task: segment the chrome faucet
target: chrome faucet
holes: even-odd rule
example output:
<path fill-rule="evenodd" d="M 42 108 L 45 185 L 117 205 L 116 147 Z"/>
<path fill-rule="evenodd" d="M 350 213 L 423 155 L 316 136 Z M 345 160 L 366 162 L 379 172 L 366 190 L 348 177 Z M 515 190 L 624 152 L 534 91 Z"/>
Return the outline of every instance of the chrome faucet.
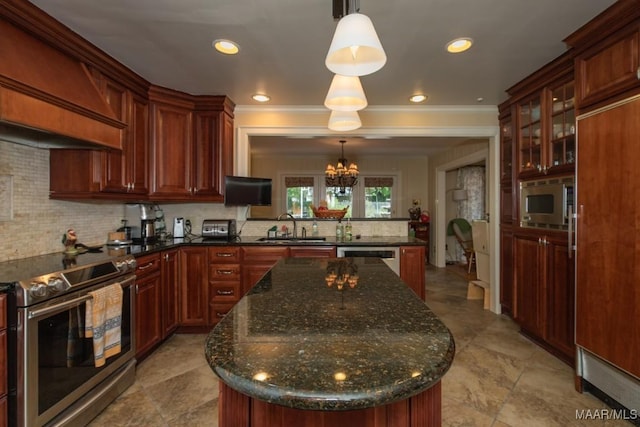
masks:
<path fill-rule="evenodd" d="M 293 223 L 293 238 L 297 238 L 297 225 L 295 217 L 292 214 L 288 213 L 283 213 L 278 216 L 277 219 L 279 222 L 282 218 L 283 217 L 290 217 Z"/>

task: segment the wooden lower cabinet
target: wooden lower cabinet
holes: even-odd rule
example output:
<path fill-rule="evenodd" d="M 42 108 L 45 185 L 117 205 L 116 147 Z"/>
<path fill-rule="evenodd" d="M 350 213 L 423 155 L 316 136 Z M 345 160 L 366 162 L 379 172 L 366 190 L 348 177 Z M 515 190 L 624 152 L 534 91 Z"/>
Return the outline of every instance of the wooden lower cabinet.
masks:
<path fill-rule="evenodd" d="M 324 411 L 295 409 L 269 403 L 249 397 L 233 389 L 220 380 L 220 388 L 218 406 L 218 425 L 223 426 L 268 427 L 289 427 L 294 426 L 327 427 L 439 427 L 442 422 L 442 414 L 441 383 L 437 382 L 430 388 L 410 398 L 389 404 L 361 410 L 343 411 Z"/>
<path fill-rule="evenodd" d="M 289 256 L 289 248 L 285 246 L 246 246 L 241 248 L 242 266 L 241 280 L 242 282 L 242 295 L 246 294 L 275 264 L 278 260 Z"/>
<path fill-rule="evenodd" d="M 135 315 L 136 358 L 141 359 L 147 356 L 162 339 L 161 309 L 162 279 L 160 264 L 160 253 L 142 257 L 137 260 L 135 306 L 136 310 Z"/>
<path fill-rule="evenodd" d="M 208 266 L 207 247 L 197 247 L 193 246 L 180 248 L 180 327 L 205 327 L 209 325 L 208 312 Z"/>
<path fill-rule="evenodd" d="M 179 285 L 180 281 L 179 256 L 179 249 L 173 249 L 161 252 L 162 289 L 161 299 L 162 297 L 162 335 L 163 339 L 167 338 L 177 329 L 179 322 Z"/>
<path fill-rule="evenodd" d="M 503 313 L 513 317 L 515 316 L 514 307 L 514 267 L 513 232 L 511 224 L 502 224 L 500 231 L 500 302 L 502 314 Z"/>
<path fill-rule="evenodd" d="M 572 366 L 575 357 L 574 332 L 574 299 L 575 285 L 573 259 L 569 257 L 568 243 L 562 233 L 553 236 L 534 232 L 515 232 L 514 237 L 514 254 L 515 320 L 521 327 L 523 332 L 537 341 L 545 348 Z"/>
<path fill-rule="evenodd" d="M 402 246 L 400 249 L 400 278 L 407 283 L 422 300 L 425 300 L 425 246 Z"/>
<path fill-rule="evenodd" d="M 209 322 L 212 326 L 216 324 L 229 312 L 242 296 L 240 279 L 241 275 L 240 260 L 241 252 L 239 246 L 231 246 L 227 247 L 210 247 L 208 255 L 209 262 L 208 277 L 209 282 L 208 286 L 209 304 Z"/>

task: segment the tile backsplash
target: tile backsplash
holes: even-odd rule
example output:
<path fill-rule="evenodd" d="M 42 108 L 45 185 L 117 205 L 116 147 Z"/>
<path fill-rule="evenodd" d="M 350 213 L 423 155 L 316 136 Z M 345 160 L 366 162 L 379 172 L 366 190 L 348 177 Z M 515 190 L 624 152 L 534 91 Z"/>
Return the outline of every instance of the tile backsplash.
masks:
<path fill-rule="evenodd" d="M 3 261 L 62 251 L 63 247 L 61 242 L 62 236 L 68 228 L 73 228 L 77 233 L 79 242 L 89 245 L 96 245 L 106 242 L 108 232 L 119 227 L 123 211 L 123 204 L 119 202 L 74 202 L 50 200 L 48 196 L 49 192 L 49 150 L 36 148 L 0 141 L 0 176 L 4 177 L 2 182 L 11 182 L 11 189 L 3 189 L 0 202 L 4 205 L 11 204 L 12 210 L 11 215 L 7 215 L 6 210 L 0 217 L 0 235 L 4 243 L 0 248 L 0 261 Z"/>
<path fill-rule="evenodd" d="M 73 228 L 78 236 L 78 242 L 88 245 L 98 245 L 106 243 L 109 231 L 114 231 L 121 226 L 121 221 L 125 216 L 125 206 L 123 202 L 87 201 L 62 201 L 49 199 L 49 150 L 20 145 L 0 140 L 0 202 L 2 206 L 0 213 L 0 235 L 4 243 L 0 248 L 0 262 L 63 251 L 61 239 L 68 228 Z M 159 204 L 165 214 L 167 229 L 172 232 L 173 217 L 183 217 L 190 220 L 193 234 L 200 235 L 203 219 L 232 219 L 238 216 L 238 208 L 228 208 L 220 203 L 181 203 L 177 204 Z M 353 221 L 354 233 L 369 236 L 393 236 L 406 235 L 407 227 L 406 222 L 396 221 Z M 238 222 L 244 236 L 255 236 L 266 235 L 266 230 L 278 222 L 267 220 Z M 335 236 L 335 221 L 318 221 L 320 235 Z M 311 228 L 312 220 L 300 220 L 299 225 Z M 239 215 L 246 213 L 243 207 Z"/>

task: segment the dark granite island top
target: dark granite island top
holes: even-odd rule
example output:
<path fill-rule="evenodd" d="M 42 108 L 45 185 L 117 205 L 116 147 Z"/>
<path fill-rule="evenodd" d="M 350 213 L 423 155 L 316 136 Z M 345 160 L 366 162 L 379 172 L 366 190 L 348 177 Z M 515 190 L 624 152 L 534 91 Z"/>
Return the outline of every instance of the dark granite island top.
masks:
<path fill-rule="evenodd" d="M 452 363 L 455 350 L 454 340 L 448 329 L 413 291 L 378 258 L 349 258 L 329 259 L 287 258 L 279 261 L 212 331 L 207 339 L 205 352 L 211 367 L 222 380 L 221 392 L 237 393 L 255 401 L 302 410 L 325 411 L 350 411 L 378 407 L 411 398 L 437 385 L 439 414 L 440 380 Z M 347 280 L 339 291 L 337 282 L 328 287 L 326 277 L 333 272 L 339 276 L 348 272 L 359 277 L 352 288 Z M 235 425 L 222 423 L 223 411 L 220 407 L 221 425 Z M 229 401 L 221 396 L 220 405 Z"/>

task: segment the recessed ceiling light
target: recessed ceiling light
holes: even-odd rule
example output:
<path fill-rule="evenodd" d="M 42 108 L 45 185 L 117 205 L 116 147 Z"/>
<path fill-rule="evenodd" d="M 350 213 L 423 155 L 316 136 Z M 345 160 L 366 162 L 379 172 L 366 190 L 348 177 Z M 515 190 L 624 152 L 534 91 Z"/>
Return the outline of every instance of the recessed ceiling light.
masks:
<path fill-rule="evenodd" d="M 458 53 L 463 52 L 467 50 L 472 46 L 473 42 L 472 38 L 465 37 L 461 37 L 463 38 L 458 38 L 453 40 L 446 44 L 446 48 L 448 52 L 453 53 Z"/>
<path fill-rule="evenodd" d="M 268 95 L 262 94 L 254 94 L 252 97 L 253 100 L 260 102 L 266 102 L 270 100 L 270 98 Z"/>
<path fill-rule="evenodd" d="M 410 97 L 409 100 L 414 103 L 418 103 L 426 101 L 428 97 L 425 95 L 421 94 L 417 94 Z"/>
<path fill-rule="evenodd" d="M 235 42 L 225 39 L 218 39 L 213 41 L 213 46 L 218 52 L 229 55 L 233 55 L 239 53 L 239 46 Z"/>

